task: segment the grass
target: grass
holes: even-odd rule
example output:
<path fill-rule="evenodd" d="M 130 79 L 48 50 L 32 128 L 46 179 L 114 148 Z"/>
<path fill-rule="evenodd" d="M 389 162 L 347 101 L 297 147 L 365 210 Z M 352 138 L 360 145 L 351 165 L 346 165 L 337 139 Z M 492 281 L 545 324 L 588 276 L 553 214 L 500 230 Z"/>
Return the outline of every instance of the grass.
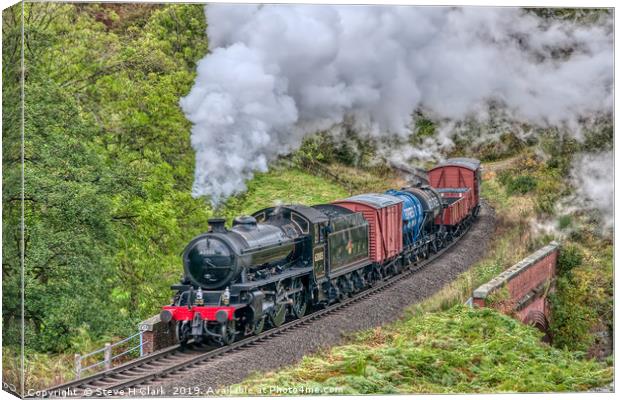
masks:
<path fill-rule="evenodd" d="M 406 182 L 397 176 L 397 174 L 390 170 L 376 169 L 361 169 L 348 166 L 338 163 L 332 163 L 324 167 L 328 172 L 330 176 L 337 176 L 342 183 L 347 189 L 351 195 L 366 192 L 383 192 L 389 189 L 399 188 L 405 186 Z"/>
<path fill-rule="evenodd" d="M 349 196 L 349 192 L 342 186 L 327 179 L 313 175 L 295 168 L 277 167 L 266 173 L 256 174 L 255 178 L 248 183 L 248 189 L 246 193 L 228 200 L 222 211 L 229 221 L 236 216 L 252 213 L 261 209 L 279 204 L 301 203 L 307 205 L 321 204 L 341 198 Z"/>
<path fill-rule="evenodd" d="M 347 345 L 335 347 L 323 355 L 306 357 L 297 365 L 277 372 L 253 376 L 242 383 L 231 388 L 231 392 L 242 391 L 252 394 L 291 393 L 290 387 L 321 392 L 331 391 L 340 394 L 466 393 L 514 392 L 581 391 L 608 383 L 613 377 L 613 370 L 596 362 L 581 359 L 574 353 L 556 349 L 540 342 L 540 335 L 538 331 L 492 309 L 472 309 L 461 306 L 456 306 L 446 311 L 420 315 L 399 323 L 365 332 Z"/>
<path fill-rule="evenodd" d="M 75 378 L 73 366 L 73 354 L 56 354 L 34 353 L 28 353 L 25 362 L 25 372 L 24 374 L 26 390 L 31 389 L 41 389 L 53 386 Z M 3 382 L 16 383 L 20 382 L 20 354 L 10 347 L 3 346 L 2 352 L 3 370 Z"/>

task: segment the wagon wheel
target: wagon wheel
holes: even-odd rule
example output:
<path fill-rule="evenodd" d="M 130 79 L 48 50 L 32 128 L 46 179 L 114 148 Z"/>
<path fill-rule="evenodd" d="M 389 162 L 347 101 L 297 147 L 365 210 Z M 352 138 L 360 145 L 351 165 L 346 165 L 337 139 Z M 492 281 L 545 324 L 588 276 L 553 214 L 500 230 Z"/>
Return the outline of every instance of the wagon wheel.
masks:
<path fill-rule="evenodd" d="M 355 284 L 353 280 L 353 273 L 352 273 L 345 275 L 344 280 L 349 295 L 353 295 L 355 292 Z"/>
<path fill-rule="evenodd" d="M 369 272 L 364 273 L 365 281 L 367 285 L 369 288 L 373 286 L 374 284 L 373 274 L 372 271 L 367 271 Z"/>
<path fill-rule="evenodd" d="M 270 314 L 270 322 L 273 327 L 277 327 L 281 326 L 284 322 L 286 318 L 287 312 L 287 305 L 284 301 L 284 290 L 281 284 L 282 283 L 278 283 L 276 290 L 275 303 L 273 308 Z"/>
<path fill-rule="evenodd" d="M 398 260 L 396 260 L 394 265 L 393 268 L 396 276 L 400 274 L 404 271 L 404 267 L 402 263 Z"/>
<path fill-rule="evenodd" d="M 194 337 L 193 335 L 194 345 L 198 345 L 202 344 L 206 341 L 204 336 L 202 335 L 195 335 Z"/>
<path fill-rule="evenodd" d="M 438 239 L 435 239 L 435 240 L 431 242 L 431 246 L 430 251 L 431 254 L 436 254 L 438 251 L 437 245 L 438 241 Z"/>
<path fill-rule="evenodd" d="M 177 324 L 175 332 L 177 341 L 182 345 L 180 346 L 185 346 L 187 343 L 191 335 L 190 334 L 190 329 L 189 322 L 187 321 L 183 321 L 178 323 Z"/>
<path fill-rule="evenodd" d="M 307 291 L 302 281 L 298 279 L 299 280 L 295 280 L 293 288 L 296 289 L 301 289 L 298 293 L 293 294 L 292 298 L 293 302 L 292 307 L 291 306 L 293 315 L 297 318 L 301 318 L 305 315 L 307 308 L 308 304 L 308 300 Z"/>
<path fill-rule="evenodd" d="M 429 256 L 429 245 L 427 244 L 425 245 L 424 245 L 422 250 L 421 253 L 423 259 L 427 259 Z"/>
<path fill-rule="evenodd" d="M 352 273 L 352 279 L 354 287 L 354 289 L 356 293 L 362 290 L 363 290 L 366 285 L 366 283 L 362 275 L 357 271 L 356 271 Z"/>
<path fill-rule="evenodd" d="M 383 279 L 383 277 L 381 273 L 378 269 L 374 268 L 368 273 L 368 277 L 367 281 L 369 282 L 369 286 L 373 286 L 377 283 Z"/>

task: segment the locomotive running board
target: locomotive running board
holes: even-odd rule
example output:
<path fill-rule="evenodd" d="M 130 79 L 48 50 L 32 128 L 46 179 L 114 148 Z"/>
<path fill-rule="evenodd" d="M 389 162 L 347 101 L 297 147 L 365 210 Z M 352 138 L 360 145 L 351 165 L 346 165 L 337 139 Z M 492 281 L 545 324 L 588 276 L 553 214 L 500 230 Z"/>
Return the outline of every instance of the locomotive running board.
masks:
<path fill-rule="evenodd" d="M 235 289 L 246 290 L 251 290 L 263 285 L 277 282 L 284 279 L 293 278 L 303 275 L 307 274 L 313 270 L 312 266 L 308 267 L 294 267 L 281 274 L 268 278 L 259 282 L 251 282 L 235 284 L 231 285 L 231 290 Z"/>

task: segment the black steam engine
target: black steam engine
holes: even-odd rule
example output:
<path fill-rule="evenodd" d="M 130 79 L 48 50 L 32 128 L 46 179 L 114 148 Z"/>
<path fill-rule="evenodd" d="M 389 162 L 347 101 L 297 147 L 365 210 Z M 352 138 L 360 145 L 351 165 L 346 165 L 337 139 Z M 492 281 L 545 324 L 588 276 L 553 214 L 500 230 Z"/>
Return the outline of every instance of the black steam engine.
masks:
<path fill-rule="evenodd" d="M 317 294 L 308 291 L 316 282 L 313 275 L 314 261 L 318 265 L 323 263 L 325 256 L 325 238 L 330 230 L 335 228 L 347 232 L 339 234 L 353 239 L 358 250 L 347 254 L 349 259 L 366 257 L 366 221 L 356 214 L 348 218 L 341 218 L 353 213 L 343 208 L 332 206 L 331 218 L 314 208 L 299 205 L 292 205 L 265 209 L 252 215 L 235 218 L 231 229 L 225 229 L 223 219 L 210 219 L 210 231 L 192 240 L 183 253 L 185 275 L 182 283 L 171 287 L 177 291 L 173 305 L 164 307 L 161 316 L 164 321 L 177 320 L 177 335 L 181 344 L 193 337 L 196 342 L 208 338 L 220 344 L 229 344 L 240 332 L 247 335 L 260 333 L 267 325 L 277 327 L 284 323 L 288 314 L 298 318 L 305 315 L 309 302 Z M 318 275 L 324 274 L 324 266 L 317 270 Z"/>

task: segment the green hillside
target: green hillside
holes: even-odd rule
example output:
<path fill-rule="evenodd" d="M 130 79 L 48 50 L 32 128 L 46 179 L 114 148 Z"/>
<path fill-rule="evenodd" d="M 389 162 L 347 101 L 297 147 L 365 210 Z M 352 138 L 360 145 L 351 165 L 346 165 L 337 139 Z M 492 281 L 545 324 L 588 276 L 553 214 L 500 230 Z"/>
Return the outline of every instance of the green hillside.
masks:
<path fill-rule="evenodd" d="M 446 311 L 421 315 L 390 326 L 369 331 L 361 334 L 349 344 L 333 348 L 323 355 L 306 357 L 297 365 L 278 372 L 258 375 L 230 388 L 232 392 L 256 394 L 296 394 L 292 390 L 331 394 L 390 394 L 437 393 L 541 392 L 581 391 L 608 383 L 613 377 L 612 369 L 580 358 L 573 353 L 556 349 L 541 343 L 539 332 L 491 309 L 474 309 L 458 306 Z"/>

